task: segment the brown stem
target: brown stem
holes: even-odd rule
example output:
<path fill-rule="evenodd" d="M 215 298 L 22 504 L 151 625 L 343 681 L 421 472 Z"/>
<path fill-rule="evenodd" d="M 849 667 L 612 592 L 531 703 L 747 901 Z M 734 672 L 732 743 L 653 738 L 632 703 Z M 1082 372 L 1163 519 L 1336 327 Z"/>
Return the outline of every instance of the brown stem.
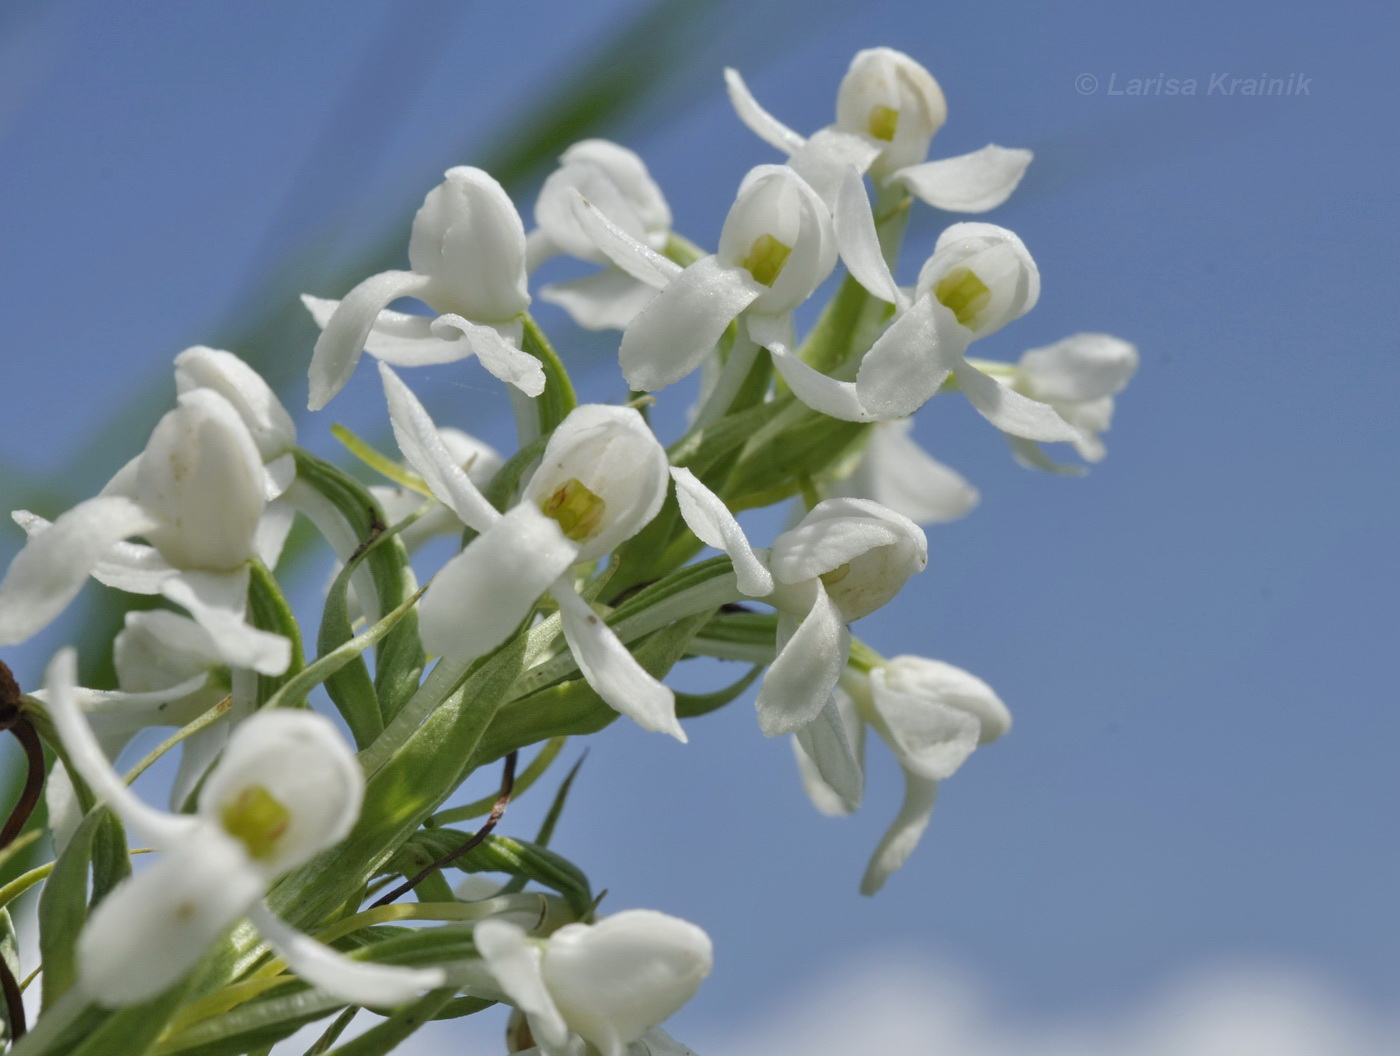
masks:
<path fill-rule="evenodd" d="M 462 845 L 443 857 L 435 861 L 373 903 L 370 908 L 376 908 L 390 903 L 413 889 L 436 870 L 446 866 L 482 843 L 494 828 L 504 813 L 511 797 L 515 776 L 517 752 L 513 751 L 506 756 L 499 795 L 488 818 L 478 831 Z"/>
<path fill-rule="evenodd" d="M 27 760 L 27 771 L 25 783 L 20 796 L 0 832 L 0 848 L 8 846 L 22 831 L 41 795 L 44 781 L 44 759 L 42 745 L 34 728 L 27 718 L 22 715 L 9 727 L 24 749 Z"/>

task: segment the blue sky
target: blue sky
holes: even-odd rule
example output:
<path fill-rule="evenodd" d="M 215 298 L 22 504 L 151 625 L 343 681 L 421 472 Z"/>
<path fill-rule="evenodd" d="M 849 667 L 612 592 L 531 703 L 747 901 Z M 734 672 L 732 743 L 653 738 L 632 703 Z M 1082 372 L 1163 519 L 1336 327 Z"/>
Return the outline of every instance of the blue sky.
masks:
<path fill-rule="evenodd" d="M 1112 332 L 1139 344 L 1143 367 L 1121 401 L 1106 461 L 1081 480 L 1033 475 L 1012 463 L 1002 439 L 959 402 L 937 401 L 918 418 L 919 439 L 982 489 L 983 505 L 965 521 L 930 531 L 930 570 L 893 605 L 855 628 L 884 652 L 934 655 L 979 673 L 1011 705 L 1017 727 L 948 781 L 924 845 L 874 901 L 855 894 L 864 859 L 897 805 L 896 766 L 873 745 L 867 806 L 845 822 L 817 817 L 801 795 L 786 745 L 763 740 L 745 703 L 695 723 L 686 748 L 617 724 L 596 740 L 558 845 L 588 870 L 615 908 L 646 904 L 698 921 L 715 937 L 720 957 L 691 1022 L 739 1018 L 851 953 L 882 950 L 964 964 L 1014 1009 L 1080 1009 L 1129 997 L 1198 963 L 1237 955 L 1304 965 L 1376 1008 L 1397 1002 L 1400 868 L 1392 818 L 1396 797 L 1397 461 L 1396 223 L 1393 52 L 1400 14 L 1357 2 L 1293 8 L 1261 3 L 946 5 L 880 0 L 855 5 L 769 1 L 727 6 L 679 67 L 677 80 L 612 134 L 645 157 L 689 237 L 712 243 L 742 173 L 776 156 L 738 124 L 722 94 L 720 67 L 733 62 L 771 111 L 802 132 L 828 123 L 836 85 L 855 48 L 888 43 L 911 53 L 939 77 L 951 111 L 931 155 L 955 155 L 992 142 L 1035 149 L 1036 159 L 1015 197 L 986 218 L 1018 231 L 1040 264 L 1045 290 L 1034 312 L 989 340 L 982 354 L 1007 359 L 1081 329 Z M 6 426 L 0 436 L 7 509 L 74 472 L 88 494 L 140 445 L 75 456 L 120 406 L 154 385 L 169 394 L 168 362 L 182 347 L 232 334 L 273 262 L 319 233 L 298 274 L 325 274 L 382 237 L 407 244 L 402 219 L 446 168 L 511 137 L 523 108 L 638 6 L 634 3 L 491 5 L 373 0 L 238 6 L 61 0 L 10 5 L 0 17 L 0 313 L 6 320 Z M 503 402 L 474 367 L 413 374 L 438 417 L 507 444 Z M 609 347 L 542 313 L 591 397 L 615 399 L 619 385 Z M 331 412 L 371 432 L 382 414 L 373 379 L 362 375 Z M 906 261 L 915 268 L 949 218 L 922 209 L 910 229 Z M 1294 79 L 1289 96 L 1225 95 L 1211 83 L 1260 76 Z M 1131 79 L 1196 79 L 1197 95 L 1126 94 Z M 32 679 L 64 629 L 14 652 L 12 665 Z M 328 452 L 327 417 L 302 416 L 307 445 Z M 18 547 L 18 529 L 0 537 L 0 558 Z"/>

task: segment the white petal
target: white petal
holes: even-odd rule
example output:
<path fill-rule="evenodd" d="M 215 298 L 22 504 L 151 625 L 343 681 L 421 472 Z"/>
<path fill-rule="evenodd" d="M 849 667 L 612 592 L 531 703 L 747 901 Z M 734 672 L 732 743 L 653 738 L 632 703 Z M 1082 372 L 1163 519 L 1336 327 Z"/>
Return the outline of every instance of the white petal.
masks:
<path fill-rule="evenodd" d="M 974 213 L 987 211 L 1003 203 L 1016 188 L 1033 157 L 1032 151 L 989 145 L 966 155 L 905 167 L 892 175 L 891 179 L 903 183 L 915 195 L 933 207 L 955 212 Z"/>
<path fill-rule="evenodd" d="M 183 351 L 174 359 L 177 394 L 199 387 L 214 389 L 235 407 L 253 437 L 263 461 L 270 461 L 289 452 L 296 444 L 296 429 L 291 417 L 263 378 L 251 367 L 233 353 L 197 346 Z"/>
<path fill-rule="evenodd" d="M 879 243 L 872 211 L 863 180 L 855 168 L 846 168 L 834 211 L 834 230 L 841 258 L 854 278 L 873 296 L 901 307 L 906 307 L 907 299 L 894 280 Z"/>
<path fill-rule="evenodd" d="M 771 551 L 769 563 L 776 579 L 783 583 L 796 584 L 832 571 L 879 547 L 899 544 L 907 533 L 898 523 L 877 513 L 873 503 L 865 504 L 853 499 L 828 499 L 810 511 L 797 526 L 778 536 Z"/>
<path fill-rule="evenodd" d="M 815 132 L 790 159 L 789 164 L 812 188 L 822 200 L 831 206 L 836 202 L 844 173 L 850 168 L 862 175 L 869 169 L 881 152 L 882 146 L 866 136 L 854 134 L 832 126 Z"/>
<path fill-rule="evenodd" d="M 378 312 L 365 339 L 364 350 L 379 359 L 397 366 L 419 366 L 455 362 L 470 355 L 470 349 L 454 340 L 437 337 L 432 332 L 433 317 L 384 309 Z M 318 324 L 324 329 L 341 302 L 302 294 L 301 299 Z"/>
<path fill-rule="evenodd" d="M 381 363 L 379 369 L 396 441 L 408 464 L 423 478 L 434 497 L 452 509 L 463 523 L 482 533 L 502 515 L 488 502 L 452 453 L 422 404 L 387 364 Z"/>
<path fill-rule="evenodd" d="M 811 409 L 840 420 L 860 422 L 874 421 L 876 417 L 862 405 L 854 382 L 840 381 L 823 374 L 787 351 L 775 351 L 770 347 L 773 364 L 796 398 Z"/>
<path fill-rule="evenodd" d="M 120 884 L 96 908 L 78 939 L 78 986 L 97 1003 L 113 1008 L 145 1001 L 173 985 L 197 964 L 212 943 L 262 896 L 262 877 L 248 866 L 239 844 L 199 824 L 154 865 Z"/>
<path fill-rule="evenodd" d="M 488 918 L 475 925 L 473 935 L 475 944 L 497 982 L 513 1004 L 529 1017 L 531 1032 L 544 1050 L 552 1056 L 563 1053 L 568 1041 L 568 1029 L 560 1012 L 546 987 L 542 974 L 540 952 L 526 940 L 525 932 L 518 926 L 503 920 Z"/>
<path fill-rule="evenodd" d="M 213 822 L 222 817 L 227 806 L 249 787 L 261 787 L 286 809 L 289 814 L 284 831 L 257 863 L 270 877 L 282 874 L 343 839 L 358 817 L 365 783 L 355 756 L 328 718 L 314 712 L 298 709 L 264 709 L 236 726 L 222 757 L 200 791 L 199 813 Z"/>
<path fill-rule="evenodd" d="M 368 340 L 382 309 L 399 297 L 422 295 L 431 288 L 433 280 L 413 272 L 391 271 L 371 276 L 353 289 L 335 308 L 316 343 L 310 368 L 310 395 L 308 405 L 310 410 L 320 410 L 347 382 Z"/>
<path fill-rule="evenodd" d="M 927 826 L 936 800 L 938 782 L 925 779 L 905 770 L 905 793 L 901 808 L 895 820 L 883 836 L 867 867 L 860 886 L 861 894 L 872 895 L 879 891 L 890 875 L 902 865 L 917 844 Z"/>
<path fill-rule="evenodd" d="M 195 818 L 172 816 L 148 806 L 133 793 L 116 773 L 76 701 L 76 654 L 70 647 L 57 652 L 47 670 L 45 680 L 45 704 L 73 767 L 97 799 L 105 803 L 141 838 L 158 846 L 170 846 L 182 840 L 202 825 Z"/>
<path fill-rule="evenodd" d="M 657 293 L 655 288 L 616 268 L 610 267 L 604 271 L 577 279 L 547 285 L 539 291 L 540 300 L 563 307 L 577 325 L 590 330 L 625 329 Z"/>
<path fill-rule="evenodd" d="M 682 272 L 681 266 L 670 260 L 627 233 L 581 195 L 575 195 L 572 208 L 574 216 L 582 230 L 598 248 L 602 254 L 619 268 L 639 281 L 656 289 L 662 289 Z"/>
<path fill-rule="evenodd" d="M 436 574 L 420 603 L 420 623 L 423 645 L 429 653 L 463 661 L 485 654 L 505 640 L 549 586 L 577 559 L 578 546 L 564 536 L 557 523 L 526 502 L 514 508 L 481 534 Z"/>
<path fill-rule="evenodd" d="M 677 1011 L 693 996 L 713 965 L 712 942 L 703 930 L 683 920 L 654 911 L 630 910 L 604 918 L 595 925 L 571 924 L 552 934 L 542 961 L 543 980 L 568 1025 L 607 1056 L 626 1056 L 626 1046 Z"/>
<path fill-rule="evenodd" d="M 975 716 L 980 726 L 979 744 L 987 744 L 1005 734 L 1012 726 L 1012 717 L 1006 706 L 987 683 L 966 671 L 944 662 L 913 655 L 901 655 L 890 659 L 880 671 L 878 680 L 873 674 L 871 680 L 872 692 L 890 690 L 935 700 Z"/>
<path fill-rule="evenodd" d="M 259 903 L 247 913 L 263 937 L 297 975 L 328 994 L 352 1004 L 381 1008 L 402 1004 L 419 996 L 423 990 L 443 986 L 446 974 L 439 968 L 418 969 L 357 961 L 291 927 Z"/>
<path fill-rule="evenodd" d="M 765 110 L 753 96 L 738 71 L 727 67 L 724 71 L 726 87 L 731 103 L 742 122 L 761 139 L 785 154 L 792 155 L 806 142 L 803 137 L 783 124 Z"/>
<path fill-rule="evenodd" d="M 1050 405 L 1025 397 L 964 362 L 954 372 L 961 389 L 979 413 L 1003 432 L 1030 440 L 1045 441 L 1075 441 L 1082 438 L 1081 432 L 1066 422 Z"/>
<path fill-rule="evenodd" d="M 675 699 L 671 690 L 645 671 L 605 622 L 575 590 L 569 581 L 561 579 L 554 584 L 551 592 L 559 606 L 565 638 L 587 682 L 605 702 L 649 731 L 667 733 L 685 744 L 687 737 L 675 715 Z"/>
<path fill-rule="evenodd" d="M 744 270 L 723 265 L 716 256 L 707 256 L 689 266 L 675 278 L 634 319 L 623 336 L 619 352 L 622 371 L 631 388 L 637 391 L 656 391 L 694 371 L 715 346 L 730 322 L 767 290 Z"/>
<path fill-rule="evenodd" d="M 864 739 L 864 726 L 847 695 L 838 689 L 830 697 L 815 720 L 797 731 L 792 742 L 806 792 L 818 810 L 829 815 L 849 814 L 859 807 L 862 798 L 863 772 L 861 758 Z"/>
<path fill-rule="evenodd" d="M 257 524 L 254 539 L 254 547 L 258 559 L 269 569 L 275 568 L 294 522 L 296 511 L 289 503 L 276 501 L 269 503 Z"/>
<path fill-rule="evenodd" d="M 707 545 L 722 550 L 732 559 L 740 592 L 750 597 L 764 597 L 773 591 L 772 576 L 751 547 L 742 529 L 723 501 L 701 482 L 689 469 L 674 466 L 670 471 L 676 486 L 676 493 L 682 516 L 693 533 Z"/>
<path fill-rule="evenodd" d="M 652 238 L 669 235 L 672 222 L 672 215 L 661 189 L 651 177 L 643 160 L 635 152 L 605 139 L 594 138 L 575 142 L 559 157 L 562 164 L 586 163 L 599 166 L 621 192 L 631 208 L 642 221 L 646 233 Z"/>
<path fill-rule="evenodd" d="M 1139 358 L 1135 346 L 1111 335 L 1099 333 L 1078 333 L 1046 347 L 1029 350 L 1022 355 L 1019 365 L 1031 395 L 1038 399 L 1053 403 L 1085 403 L 1114 395 L 1123 389 L 1136 371 Z"/>
<path fill-rule="evenodd" d="M 812 607 L 796 630 L 786 642 L 764 676 L 756 704 L 760 727 L 767 736 L 793 732 L 813 721 L 824 707 L 849 657 L 850 634 L 838 611 L 818 582 Z"/>
<path fill-rule="evenodd" d="M 214 637 L 226 661 L 233 666 L 251 668 L 262 674 L 274 675 L 284 673 L 290 662 L 290 642 L 282 636 L 253 627 L 244 620 L 249 573 L 246 567 L 228 574 L 184 572 L 165 580 L 161 586 L 162 595 L 188 611 L 192 617 Z"/>
<path fill-rule="evenodd" d="M 1042 447 L 1037 442 L 1007 435 L 1007 438 L 1016 461 L 1025 468 L 1044 471 L 1063 476 L 1082 476 L 1086 472 L 1085 467 L 1075 464 L 1057 462 L 1048 456 Z M 1076 449 L 1080 448 L 1081 443 L 1085 443 L 1090 439 L 1086 436 L 1083 441 L 1075 441 Z"/>
<path fill-rule="evenodd" d="M 962 359 L 970 332 L 958 324 L 952 313 L 930 296 L 922 296 L 887 328 L 861 360 L 856 379 L 856 389 L 862 406 L 878 418 L 887 420 L 911 414 L 931 398 Z"/>
<path fill-rule="evenodd" d="M 487 371 L 500 380 L 517 388 L 528 396 L 537 397 L 544 391 L 545 377 L 540 361 L 509 342 L 494 327 L 475 324 L 457 314 L 443 314 L 434 321 L 432 327 L 434 335 L 443 336 L 455 331 L 460 333 L 462 342 L 475 353 Z"/>
<path fill-rule="evenodd" d="M 912 418 L 874 425 L 859 465 L 850 476 L 835 483 L 831 488 L 833 495 L 872 499 L 922 525 L 948 522 L 963 516 L 976 506 L 980 498 L 977 490 L 956 471 L 931 457 L 912 438 Z"/>
<path fill-rule="evenodd" d="M 160 522 L 151 512 L 130 499 L 118 497 L 96 497 L 75 506 L 42 531 L 33 535 L 13 560 L 0 587 L 0 645 L 23 642 L 54 620 L 77 594 L 92 571 L 116 542 L 156 528 Z"/>
<path fill-rule="evenodd" d="M 877 730 L 905 769 L 927 780 L 940 781 L 951 777 L 977 746 L 981 727 L 976 715 L 930 697 L 901 692 L 883 684 L 878 670 L 871 675 L 873 719 Z"/>

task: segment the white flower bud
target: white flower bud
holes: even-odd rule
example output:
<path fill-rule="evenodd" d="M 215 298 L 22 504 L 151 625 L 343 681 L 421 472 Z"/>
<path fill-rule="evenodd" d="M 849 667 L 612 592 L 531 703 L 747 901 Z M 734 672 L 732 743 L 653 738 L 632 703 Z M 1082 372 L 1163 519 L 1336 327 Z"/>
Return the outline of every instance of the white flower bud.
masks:
<path fill-rule="evenodd" d="M 877 178 L 885 173 L 924 161 L 933 135 L 942 127 L 947 115 L 946 103 L 939 85 L 927 70 L 904 53 L 883 47 L 858 51 L 838 90 L 835 125 L 844 131 L 867 136 L 886 145 L 870 170 Z"/>
<path fill-rule="evenodd" d="M 415 217 L 409 247 L 409 260 L 413 273 L 433 279 L 431 287 L 418 296 L 440 313 L 455 313 L 478 323 L 508 322 L 528 307 L 524 227 L 517 211 L 501 185 L 482 169 L 460 166 L 447 171 L 444 182 L 430 192 Z"/>
<path fill-rule="evenodd" d="M 743 181 L 722 229 L 717 255 L 722 264 L 742 269 L 766 289 L 750 306 L 750 311 L 761 313 L 787 312 L 806 300 L 835 267 L 836 245 L 828 208 L 800 176 L 786 166 L 763 165 L 752 169 Z"/>
<path fill-rule="evenodd" d="M 1040 287 L 1038 268 L 1020 239 L 1012 231 L 990 224 L 970 222 L 951 225 L 938 239 L 934 253 L 921 269 L 916 286 L 918 295 L 929 294 L 956 316 L 958 323 L 981 338 L 1030 311 L 1038 299 Z"/>

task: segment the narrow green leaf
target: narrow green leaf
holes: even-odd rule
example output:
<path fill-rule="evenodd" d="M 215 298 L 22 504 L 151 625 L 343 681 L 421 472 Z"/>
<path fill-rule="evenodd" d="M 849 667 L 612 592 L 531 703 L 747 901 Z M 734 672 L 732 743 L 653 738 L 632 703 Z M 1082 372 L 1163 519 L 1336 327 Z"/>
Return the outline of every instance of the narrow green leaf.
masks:
<path fill-rule="evenodd" d="M 524 325 L 522 347 L 525 352 L 540 360 L 546 377 L 545 390 L 534 400 L 539 420 L 539 435 L 548 436 L 577 405 L 577 399 L 569 375 L 547 337 L 532 317 L 527 312 L 523 317 Z"/>
<path fill-rule="evenodd" d="M 338 1015 L 317 1040 L 306 1052 L 303 1056 L 322 1056 L 335 1042 L 358 1014 L 361 1009 L 357 1006 L 351 1006 Z"/>
<path fill-rule="evenodd" d="M 381 1023 L 349 1042 L 331 1051 L 327 1056 L 383 1056 L 433 1018 L 453 997 L 455 988 L 446 987 L 428 993 L 417 1001 L 398 1010 Z"/>
<path fill-rule="evenodd" d="M 258 675 L 258 702 L 264 702 L 279 688 L 298 673 L 306 664 L 300 628 L 294 614 L 273 574 L 259 562 L 253 562 L 249 594 L 249 619 L 253 626 L 285 637 L 291 642 L 291 662 L 286 672 L 278 676 Z M 305 706 L 305 701 L 289 702 L 289 706 Z"/>
<path fill-rule="evenodd" d="M 741 678 L 731 685 L 720 690 L 707 694 L 698 694 L 676 693 L 676 712 L 679 717 L 695 717 L 715 711 L 736 699 L 752 684 L 763 669 L 763 665 L 755 665 Z"/>
<path fill-rule="evenodd" d="M 161 994 L 147 1001 L 119 1009 L 108 1015 L 98 1028 L 87 1033 L 77 1047 L 66 1051 L 65 1056 L 144 1056 L 152 1050 L 158 1038 L 182 1003 L 188 989 L 188 981 L 183 981 Z"/>
<path fill-rule="evenodd" d="M 39 900 L 40 953 L 44 968 L 42 976 L 42 1005 L 47 1010 L 71 987 L 76 977 L 76 940 L 87 919 L 88 901 L 88 877 L 96 834 L 105 824 L 108 813 L 106 808 L 98 807 L 87 812 L 63 852 L 56 861 Z"/>

